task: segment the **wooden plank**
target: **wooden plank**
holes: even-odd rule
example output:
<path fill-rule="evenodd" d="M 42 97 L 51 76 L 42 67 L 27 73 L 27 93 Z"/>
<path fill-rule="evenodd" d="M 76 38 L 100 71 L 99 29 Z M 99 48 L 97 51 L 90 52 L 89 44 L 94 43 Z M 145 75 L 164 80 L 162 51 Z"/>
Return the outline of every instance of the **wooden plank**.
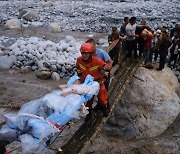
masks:
<path fill-rule="evenodd" d="M 119 39 L 116 39 L 116 40 L 111 43 L 113 44 L 111 44 L 107 47 L 106 51 L 109 52 L 116 46 L 119 41 Z"/>

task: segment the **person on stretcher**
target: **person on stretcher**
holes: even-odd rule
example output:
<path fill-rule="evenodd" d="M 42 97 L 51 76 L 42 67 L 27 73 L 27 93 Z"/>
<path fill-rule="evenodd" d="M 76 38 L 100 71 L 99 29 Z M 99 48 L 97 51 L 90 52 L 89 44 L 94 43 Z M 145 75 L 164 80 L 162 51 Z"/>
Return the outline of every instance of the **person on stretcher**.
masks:
<path fill-rule="evenodd" d="M 0 131 L 0 144 L 7 141 L 10 142 L 16 140 L 20 141 L 23 146 L 23 151 L 28 152 L 33 152 L 38 150 L 42 150 L 42 146 L 46 145 L 46 141 L 56 133 L 59 131 L 56 125 L 61 126 L 66 124 L 74 118 L 79 118 L 79 114 L 78 110 L 80 109 L 81 105 L 86 103 L 87 101 L 91 99 L 93 95 L 97 95 L 99 90 L 99 83 L 95 81 L 93 77 L 88 74 L 85 81 L 82 85 L 79 80 L 79 77 L 75 76 L 71 77 L 67 84 L 68 85 L 59 86 L 59 88 L 64 90 L 56 90 L 48 94 L 41 98 L 34 100 L 23 105 L 20 110 L 17 114 L 8 114 L 4 115 L 6 119 L 6 125 L 3 126 Z"/>

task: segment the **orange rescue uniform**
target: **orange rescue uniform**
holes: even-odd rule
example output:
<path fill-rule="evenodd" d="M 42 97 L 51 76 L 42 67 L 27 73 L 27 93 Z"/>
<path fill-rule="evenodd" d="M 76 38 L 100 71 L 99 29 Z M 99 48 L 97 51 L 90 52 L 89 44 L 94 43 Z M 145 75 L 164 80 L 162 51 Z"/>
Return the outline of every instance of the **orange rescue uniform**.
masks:
<path fill-rule="evenodd" d="M 105 79 L 103 79 L 101 71 L 103 70 L 108 71 L 110 71 L 110 66 L 105 63 L 104 61 L 99 58 L 92 56 L 92 58 L 90 62 L 86 64 L 82 58 L 83 57 L 78 57 L 77 60 L 76 65 L 78 76 L 83 80 L 85 79 L 88 74 L 89 74 L 94 77 L 95 81 L 99 82 L 100 86 L 100 89 L 98 95 L 98 104 L 99 102 L 101 106 L 107 106 L 108 94 L 107 90 L 106 89 L 103 80 Z M 87 104 L 88 107 L 92 107 L 92 105 L 93 101 L 89 101 L 91 102 Z"/>

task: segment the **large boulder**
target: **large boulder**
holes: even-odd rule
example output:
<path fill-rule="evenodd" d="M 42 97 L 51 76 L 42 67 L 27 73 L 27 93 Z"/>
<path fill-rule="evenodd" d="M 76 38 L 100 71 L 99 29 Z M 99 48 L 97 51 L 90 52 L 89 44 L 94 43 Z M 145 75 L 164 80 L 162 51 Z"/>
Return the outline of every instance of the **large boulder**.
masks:
<path fill-rule="evenodd" d="M 16 19 L 11 19 L 7 21 L 5 25 L 8 29 L 14 29 L 21 28 L 21 25 L 20 20 Z"/>
<path fill-rule="evenodd" d="M 112 132 L 114 132 L 128 138 L 136 137 L 136 138 L 157 136 L 166 130 L 174 121 L 178 115 L 180 111 L 180 99 L 176 92 L 179 88 L 179 84 L 177 78 L 169 68 L 162 69 L 164 71 L 158 72 L 155 70 L 151 70 L 141 67 L 140 67 L 136 73 L 135 77 L 131 83 L 127 87 L 125 92 L 120 101 L 116 107 L 113 113 L 106 126 L 106 129 Z"/>

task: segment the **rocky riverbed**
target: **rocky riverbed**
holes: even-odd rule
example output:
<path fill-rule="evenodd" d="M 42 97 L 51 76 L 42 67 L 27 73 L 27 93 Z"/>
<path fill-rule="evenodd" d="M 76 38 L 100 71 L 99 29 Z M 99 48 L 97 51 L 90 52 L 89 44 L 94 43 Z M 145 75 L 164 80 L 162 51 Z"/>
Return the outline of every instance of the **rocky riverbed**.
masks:
<path fill-rule="evenodd" d="M 22 1 L 18 0 L 13 1 L 7 0 L 1 0 L 0 29 L 0 45 L 1 47 L 0 54 L 4 56 L 16 56 L 16 60 L 12 65 L 8 65 L 9 68 L 13 67 L 14 69 L 0 71 L 0 100 L 0 121 L 3 122 L 3 114 L 17 111 L 23 103 L 36 99 L 53 90 L 60 84 L 65 83 L 67 79 L 58 78 L 59 81 L 47 80 L 38 79 L 31 70 L 37 71 L 40 65 L 37 61 L 43 61 L 50 71 L 59 73 L 62 72 L 62 66 L 57 65 L 59 62 L 54 58 L 58 55 L 65 55 L 65 59 L 72 58 L 76 58 L 75 53 L 71 54 L 72 48 L 78 53 L 78 46 L 89 37 L 94 36 L 99 44 L 107 44 L 107 32 L 109 33 L 112 26 L 120 27 L 125 16 L 137 16 L 138 22 L 142 19 L 146 19 L 149 26 L 155 29 L 162 24 L 168 27 L 169 30 L 174 27 L 175 23 L 179 23 L 180 3 L 178 0 L 139 0 L 108 0 L 101 0 L 95 1 L 79 0 L 75 1 L 69 0 L 54 0 L 50 1 L 42 0 L 41 1 L 29 0 Z M 173 117 L 177 116 L 176 120 L 174 119 L 169 122 L 166 118 L 166 123 L 168 123 L 169 127 L 161 127 L 161 133 L 153 132 L 155 135 L 150 134 L 152 130 L 147 126 L 145 121 L 149 118 L 154 117 L 159 118 L 148 113 L 148 117 L 140 116 L 139 124 L 137 128 L 132 128 L 131 137 L 127 139 L 128 129 L 134 121 L 128 121 L 128 116 L 138 118 L 138 111 L 135 116 L 132 111 L 133 116 L 127 113 L 129 112 L 119 113 L 116 112 L 117 118 L 113 118 L 108 122 L 112 125 L 106 127 L 100 132 L 87 153 L 123 153 L 128 154 L 143 153 L 155 153 L 160 154 L 169 153 L 179 153 L 180 135 L 179 137 L 180 120 L 176 106 L 174 108 L 176 112 L 171 112 Z M 78 125 L 72 125 L 73 129 L 65 131 L 58 140 L 58 144 L 60 141 L 62 146 L 78 127 Z M 126 102 L 126 97 L 136 95 L 128 90 L 119 106 L 120 109 L 125 111 L 132 110 L 128 107 L 132 104 L 121 105 Z M 168 100 L 165 100 L 164 109 L 158 110 L 158 114 L 166 111 L 168 105 Z M 54 52 L 54 57 L 48 57 L 47 47 Z M 167 94 L 171 96 L 171 100 L 174 100 L 172 92 L 165 88 L 168 92 Z M 140 109 L 144 108 L 151 112 L 146 106 L 139 104 Z M 47 52 L 47 54 L 41 57 L 40 52 Z M 31 43 L 31 54 L 26 52 L 30 47 Z M 154 80 L 153 78 L 147 78 L 148 82 Z M 139 83 L 142 87 L 146 87 L 144 83 Z M 146 102 L 150 104 L 154 97 Z M 16 51 L 23 50 L 24 52 L 20 54 Z M 30 60 L 33 65 L 26 65 Z M 164 99 L 164 94 L 157 96 Z M 146 133 L 142 133 L 145 129 L 149 129 Z M 25 66 L 30 66 L 31 68 L 24 69 Z M 135 87 L 131 83 L 130 89 Z M 100 41 L 104 43 L 99 43 L 99 39 L 105 39 Z M 71 56 L 66 55 L 64 52 L 69 53 Z M 154 71 L 148 71 L 150 75 Z M 49 153 L 55 153 L 52 149 Z M 107 131 L 109 127 L 112 131 Z M 69 47 L 70 51 L 65 50 Z M 158 72 L 160 76 L 162 72 Z M 59 147 L 56 143 L 55 147 Z M 117 134 L 117 131 L 122 132 Z M 6 21 L 11 20 L 10 23 Z M 39 52 L 33 52 L 37 50 Z M 147 96 L 149 94 L 143 94 Z M 178 99 L 176 95 L 176 101 Z M 133 110 L 139 110 L 133 108 Z M 133 130 L 139 130 L 136 132 Z M 57 79 L 55 74 L 55 79 Z M 63 77 L 68 77 L 64 75 Z"/>

